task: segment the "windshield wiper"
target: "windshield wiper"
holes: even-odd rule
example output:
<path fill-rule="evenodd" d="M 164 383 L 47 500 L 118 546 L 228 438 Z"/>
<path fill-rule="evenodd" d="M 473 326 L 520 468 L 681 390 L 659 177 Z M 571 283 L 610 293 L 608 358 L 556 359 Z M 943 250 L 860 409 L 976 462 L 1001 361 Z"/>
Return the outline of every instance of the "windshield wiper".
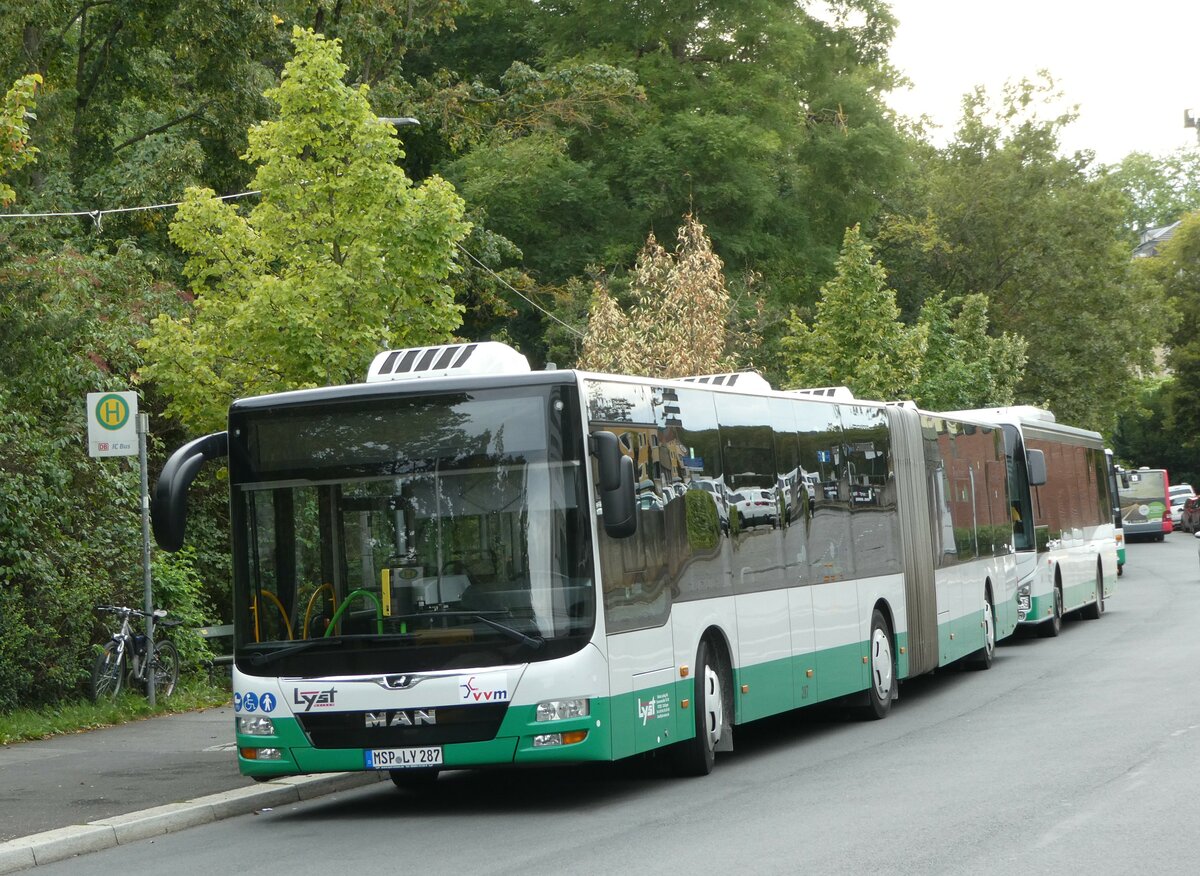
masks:
<path fill-rule="evenodd" d="M 481 614 L 472 612 L 463 612 L 517 641 L 530 647 L 535 650 L 540 649 L 546 643 L 541 635 L 530 636 L 515 628 L 491 619 Z"/>

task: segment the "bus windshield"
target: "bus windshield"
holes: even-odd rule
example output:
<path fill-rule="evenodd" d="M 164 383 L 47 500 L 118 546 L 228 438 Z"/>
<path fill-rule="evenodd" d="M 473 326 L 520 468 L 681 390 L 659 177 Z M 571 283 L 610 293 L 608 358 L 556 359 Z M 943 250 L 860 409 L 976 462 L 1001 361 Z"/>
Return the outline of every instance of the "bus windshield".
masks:
<path fill-rule="evenodd" d="M 505 664 L 552 658 L 579 649 L 591 636 L 595 614 L 582 439 L 573 387 L 558 385 L 433 395 L 374 395 L 230 412 L 237 661 L 244 672 L 274 675 L 420 671 Z"/>

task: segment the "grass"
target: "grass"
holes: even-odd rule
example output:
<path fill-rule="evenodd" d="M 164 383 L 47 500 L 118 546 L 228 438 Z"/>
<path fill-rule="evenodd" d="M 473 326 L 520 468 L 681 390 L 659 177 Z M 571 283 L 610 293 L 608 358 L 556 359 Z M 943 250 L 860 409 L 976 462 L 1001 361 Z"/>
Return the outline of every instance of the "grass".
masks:
<path fill-rule="evenodd" d="M 124 692 L 114 701 L 93 703 L 85 699 L 36 708 L 19 708 L 9 713 L 0 713 L 0 744 L 34 740 L 121 724 L 154 716 L 185 712 L 225 705 L 231 701 L 231 695 L 227 684 L 213 684 L 206 678 L 193 678 L 181 681 L 172 696 L 165 699 L 158 697 L 155 708 L 151 708 L 142 694 L 135 692 Z"/>

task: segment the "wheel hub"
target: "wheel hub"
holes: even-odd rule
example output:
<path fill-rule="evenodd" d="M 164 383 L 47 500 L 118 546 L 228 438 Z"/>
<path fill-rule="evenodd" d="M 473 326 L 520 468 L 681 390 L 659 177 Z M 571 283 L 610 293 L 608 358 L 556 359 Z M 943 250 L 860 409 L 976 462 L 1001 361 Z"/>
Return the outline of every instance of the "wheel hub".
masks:
<path fill-rule="evenodd" d="M 876 694 L 880 700 L 885 701 L 890 698 L 893 682 L 893 664 L 890 649 L 890 643 L 884 630 L 876 628 L 873 633 L 871 647 L 871 664 L 872 682 Z"/>

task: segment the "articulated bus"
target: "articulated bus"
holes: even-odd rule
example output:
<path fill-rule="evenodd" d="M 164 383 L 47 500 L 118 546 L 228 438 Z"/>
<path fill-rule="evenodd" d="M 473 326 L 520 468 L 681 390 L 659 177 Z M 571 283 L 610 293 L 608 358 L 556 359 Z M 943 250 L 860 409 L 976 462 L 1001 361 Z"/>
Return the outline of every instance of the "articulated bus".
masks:
<path fill-rule="evenodd" d="M 1144 538 L 1156 541 L 1163 541 L 1164 537 L 1170 530 L 1169 476 L 1166 470 L 1143 468 L 1122 470 L 1120 477 L 1120 505 L 1125 534 L 1131 540 Z"/>
<path fill-rule="evenodd" d="M 171 455 L 156 485 L 153 512 L 156 539 L 169 551 L 183 543 L 187 489 L 204 461 L 227 458 L 231 498 L 234 624 L 233 688 L 239 769 L 253 777 L 350 770 L 387 770 L 398 787 L 418 785 L 445 769 L 613 760 L 660 750 L 682 774 L 706 774 L 742 722 L 837 698 L 878 719 L 888 713 L 901 681 L 957 661 L 987 669 L 997 640 L 1012 634 L 1019 620 L 1004 434 L 992 425 L 897 405 L 778 392 L 753 373 L 666 380 L 530 368 L 524 357 L 502 344 L 486 342 L 385 352 L 373 360 L 366 383 L 243 399 L 230 406 L 227 431 L 194 440 Z"/>
<path fill-rule="evenodd" d="M 1019 582 L 1019 622 L 1045 636 L 1058 636 L 1065 614 L 1077 611 L 1085 618 L 1098 619 L 1104 611 L 1105 600 L 1113 595 L 1119 570 L 1109 462 L 1100 434 L 1056 423 L 1053 413 L 1029 405 L 955 412 L 949 416 L 970 417 L 995 424 L 1004 430 Z"/>

